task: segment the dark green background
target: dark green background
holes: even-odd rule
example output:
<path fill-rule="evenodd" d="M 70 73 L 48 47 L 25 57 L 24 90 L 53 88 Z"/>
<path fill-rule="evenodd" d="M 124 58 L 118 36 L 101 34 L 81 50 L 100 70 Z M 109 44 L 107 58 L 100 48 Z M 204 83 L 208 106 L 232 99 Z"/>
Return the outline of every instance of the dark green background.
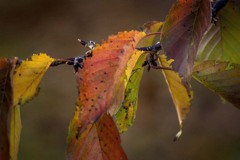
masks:
<path fill-rule="evenodd" d="M 100 42 L 109 35 L 114 34 L 120 31 L 136 29 L 144 23 L 153 20 L 159 20 L 163 21 L 173 1 L 174 0 L 131 0 L 127 1 L 113 0 L 92 1 L 72 0 L 68 1 L 60 0 L 51 1 L 47 0 L 22 0 L 16 1 L 0 0 L 0 56 L 11 57 L 16 56 L 23 59 L 30 56 L 34 53 L 45 52 L 49 55 L 56 58 L 61 57 L 73 57 L 82 54 L 86 51 L 77 41 L 78 38 Z M 173 143 L 172 140 L 178 130 L 178 126 L 177 115 L 163 77 L 160 71 L 151 70 L 150 73 L 145 72 L 140 89 L 140 95 L 139 108 L 135 125 L 122 135 L 122 142 L 126 152 L 130 160 L 151 160 L 155 159 L 170 160 L 211 160 L 215 159 L 222 160 L 233 160 L 240 159 L 240 111 L 228 103 L 222 104 L 219 97 L 201 86 L 193 80 L 194 98 L 191 112 L 185 123 L 182 137 L 177 142 Z M 19 160 L 40 160 L 65 159 L 66 138 L 68 130 L 68 125 L 73 113 L 75 100 L 77 96 L 76 84 L 72 68 L 68 66 L 61 66 L 56 68 L 50 68 L 42 81 L 40 94 L 34 100 L 22 107 L 22 121 L 23 127 L 19 155 Z"/>

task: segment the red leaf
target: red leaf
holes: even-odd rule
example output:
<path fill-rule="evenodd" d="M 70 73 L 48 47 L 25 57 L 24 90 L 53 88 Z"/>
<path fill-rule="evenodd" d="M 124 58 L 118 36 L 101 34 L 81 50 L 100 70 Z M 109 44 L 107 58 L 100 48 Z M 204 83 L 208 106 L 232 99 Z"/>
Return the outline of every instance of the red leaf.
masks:
<path fill-rule="evenodd" d="M 68 152 L 67 154 L 70 159 L 86 158 L 86 154 L 90 156 L 99 157 L 96 155 L 89 155 L 89 150 L 87 145 L 91 142 L 91 143 L 96 141 L 91 137 L 96 136 L 99 126 L 103 123 L 108 123 L 108 121 L 113 121 L 108 118 L 103 118 L 107 114 L 113 116 L 121 105 L 124 98 L 124 92 L 129 77 L 134 66 L 132 63 L 136 63 L 138 58 L 143 52 L 135 50 L 135 47 L 140 39 L 145 36 L 145 32 L 132 31 L 128 32 L 121 32 L 114 36 L 110 36 L 108 40 L 103 42 L 101 46 L 99 44 L 93 51 L 93 57 L 87 58 L 84 62 L 84 68 L 79 71 L 76 76 L 79 92 L 79 96 L 74 117 L 69 127 L 68 144 Z M 116 153 L 103 153 L 107 150 L 102 150 L 102 159 L 106 159 L 104 155 L 117 154 L 111 159 L 119 159 L 117 157 L 125 157 L 120 145 L 120 141 L 110 143 L 115 143 L 112 149 Z M 109 122 L 112 123 L 113 128 L 109 129 L 109 133 L 114 135 L 109 135 L 98 133 L 98 137 L 102 137 L 99 139 L 106 139 L 106 142 L 112 136 L 116 137 L 119 133 L 118 133 L 114 122 Z M 102 143 L 101 140 L 97 139 L 98 143 Z M 103 148 L 95 146 L 100 150 Z M 94 151 L 90 153 L 96 154 Z M 133 59 L 135 61 L 129 61 Z M 127 62 L 133 62 L 130 64 Z M 110 150 L 106 152 L 111 152 Z"/>
<path fill-rule="evenodd" d="M 75 138 L 80 140 L 75 143 L 69 143 L 70 147 L 68 149 L 67 159 L 71 159 L 78 160 L 76 159 L 97 160 L 126 160 L 127 158 L 120 144 L 121 143 L 119 133 L 114 121 L 113 120 L 111 116 L 107 114 L 105 114 L 99 118 L 94 124 L 89 124 L 84 132 L 83 132 L 80 136 Z"/>
<path fill-rule="evenodd" d="M 89 123 L 93 123 L 104 113 L 109 110 L 110 114 L 114 113 L 116 108 L 120 105 L 116 103 L 122 102 L 125 88 L 123 87 L 124 83 L 124 76 L 127 65 L 127 62 L 133 52 L 138 41 L 143 36 L 142 32 L 133 31 L 131 32 L 122 32 L 117 35 L 109 37 L 108 41 L 104 42 L 101 46 L 97 46 L 93 53 L 93 57 L 86 60 L 84 64 L 84 68 L 76 74 L 77 81 L 79 85 L 79 90 L 80 92 L 79 97 L 80 101 L 79 108 L 80 108 L 79 117 L 81 124 L 80 134 Z"/>
<path fill-rule="evenodd" d="M 8 59 L 0 59 L 0 159 L 2 160 L 6 160 L 10 159 L 10 138 L 9 140 L 10 123 L 11 109 L 13 102 L 13 98 L 12 83 L 12 79 L 13 71 L 15 67 L 15 63 L 16 63 L 15 59 L 12 60 Z"/>
<path fill-rule="evenodd" d="M 210 0 L 178 0 L 171 9 L 168 15 L 165 23 L 163 29 L 163 33 L 161 39 L 162 44 L 163 48 L 166 53 L 168 59 L 174 59 L 172 66 L 175 71 L 179 72 L 182 77 L 183 75 L 183 81 L 186 85 L 188 81 L 189 81 L 196 55 L 199 44 L 202 37 L 204 33 L 207 29 L 210 23 L 211 15 L 211 7 Z"/>

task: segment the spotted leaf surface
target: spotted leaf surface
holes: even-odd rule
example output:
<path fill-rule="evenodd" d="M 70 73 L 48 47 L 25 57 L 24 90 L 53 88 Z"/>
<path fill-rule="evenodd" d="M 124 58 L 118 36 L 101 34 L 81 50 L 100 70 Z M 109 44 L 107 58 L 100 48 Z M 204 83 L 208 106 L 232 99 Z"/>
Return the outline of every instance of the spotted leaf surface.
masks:
<path fill-rule="evenodd" d="M 170 11 L 167 17 L 163 27 L 161 39 L 162 46 L 166 55 L 168 59 L 174 59 L 172 66 L 174 70 L 178 72 L 183 78 L 183 83 L 187 86 L 191 76 L 193 66 L 200 41 L 204 33 L 207 29 L 210 23 L 211 15 L 211 7 L 210 0 L 178 0 L 173 6 Z"/>
<path fill-rule="evenodd" d="M 36 54 L 31 57 L 31 60 L 26 60 L 21 63 L 16 69 L 13 78 L 13 83 L 14 101 L 14 105 L 21 104 L 22 104 L 31 99 L 38 91 L 38 87 L 41 80 L 43 76 L 49 67 L 53 59 L 48 56 L 45 54 Z"/>
<path fill-rule="evenodd" d="M 202 63 L 194 67 L 194 78 L 211 90 L 217 93 L 226 100 L 228 101 L 237 107 L 240 108 L 240 65 L 227 62 L 219 61 L 213 61 L 209 60 Z"/>
<path fill-rule="evenodd" d="M 182 79 L 178 73 L 173 70 L 162 70 L 163 73 L 166 81 L 168 85 L 170 93 L 172 97 L 177 113 L 180 126 L 180 128 L 182 128 L 182 124 L 190 110 L 190 101 L 192 96 L 191 94 L 182 83 Z M 165 67 L 172 68 L 171 64 L 173 63 L 173 59 L 167 60 L 165 55 L 161 55 L 159 61 L 160 59 L 160 62 L 161 66 Z"/>
<path fill-rule="evenodd" d="M 205 60 L 217 60 L 228 61 L 230 62 L 239 64 L 240 62 L 240 28 L 240 6 L 239 2 L 231 0 L 230 0 L 226 6 L 219 12 L 217 17 L 218 17 L 217 25 L 211 25 L 206 33 L 203 38 L 200 45 L 198 53 L 198 61 L 201 62 Z"/>
<path fill-rule="evenodd" d="M 138 104 L 138 98 L 139 88 L 144 68 L 143 69 L 142 65 L 146 58 L 147 54 L 148 53 L 143 53 L 139 59 L 138 60 L 136 64 L 135 61 L 138 57 L 134 57 L 130 58 L 133 59 L 133 63 L 132 63 L 130 59 L 129 62 L 128 69 L 132 71 L 131 75 L 126 87 L 124 95 L 124 99 L 120 108 L 116 114 L 115 116 L 118 128 L 121 133 L 127 131 L 128 127 L 133 125 L 136 115 L 137 108 Z M 143 47 L 152 45 L 157 36 L 158 38 L 160 34 L 153 34 L 160 31 L 162 27 L 163 23 L 161 22 L 154 21 L 144 24 L 144 25 L 142 29 L 147 35 L 141 39 L 142 40 L 138 43 L 137 47 Z M 131 64 L 134 64 L 135 64 L 134 68 Z"/>
<path fill-rule="evenodd" d="M 13 106 L 11 109 L 10 130 L 10 151 L 11 159 L 15 160 L 16 158 L 17 160 L 18 148 L 19 144 L 22 125 L 21 124 L 20 109 L 20 105 L 24 104 L 27 101 L 31 99 L 37 94 L 40 81 L 50 65 L 53 60 L 53 59 L 48 56 L 45 54 L 40 54 L 36 55 L 33 55 L 30 60 L 21 61 L 23 62 L 17 66 L 15 70 L 12 78 L 13 94 Z"/>
<path fill-rule="evenodd" d="M 115 160 L 117 159 L 126 160 L 127 158 L 120 144 L 121 143 L 119 133 L 115 123 L 112 118 L 109 114 L 106 113 L 100 117 L 94 124 L 89 124 L 83 132 L 79 136 L 77 133 L 73 135 L 77 139 L 78 139 L 77 143 L 71 145 L 68 149 L 67 159 L 82 160 L 86 159 L 103 160 Z M 75 115 L 77 120 L 78 119 L 78 115 L 76 111 Z"/>
<path fill-rule="evenodd" d="M 135 50 L 135 47 L 140 39 L 145 36 L 145 32 L 131 31 L 129 32 L 121 32 L 116 35 L 110 36 L 107 41 L 103 41 L 102 45 L 98 45 L 93 51 L 93 57 L 87 58 L 84 64 L 84 68 L 77 73 L 76 72 L 76 77 L 78 85 L 79 92 L 79 96 L 78 100 L 76 104 L 75 118 L 72 119 L 70 126 L 68 140 L 68 155 L 76 153 L 81 151 L 81 146 L 79 146 L 81 139 L 77 140 L 75 134 L 81 136 L 85 131 L 90 124 L 94 124 L 103 114 L 108 113 L 113 116 L 118 110 L 121 105 L 124 98 L 124 92 L 133 69 L 138 59 L 143 53 L 143 52 Z"/>
<path fill-rule="evenodd" d="M 143 69 L 142 64 L 146 57 L 147 56 L 143 54 L 138 60 L 138 61 L 132 71 L 130 78 L 128 82 L 125 90 L 125 94 L 124 99 L 120 108 L 116 114 L 115 116 L 118 128 L 121 133 L 127 131 L 128 127 L 133 125 L 134 120 L 135 120 L 138 103 L 138 93 L 141 80 L 144 68 Z"/>
<path fill-rule="evenodd" d="M 38 86 L 40 82 L 42 77 L 48 68 L 53 59 L 49 57 L 44 54 L 38 55 L 32 55 L 32 60 L 28 60 L 21 62 L 17 58 L 9 59 L 0 59 L 0 84 L 1 88 L 0 95 L 0 152 L 0 159 L 10 159 L 14 160 L 18 159 L 18 148 L 19 144 L 22 125 L 21 126 L 20 109 L 20 105 L 29 100 L 35 95 L 38 89 Z"/>

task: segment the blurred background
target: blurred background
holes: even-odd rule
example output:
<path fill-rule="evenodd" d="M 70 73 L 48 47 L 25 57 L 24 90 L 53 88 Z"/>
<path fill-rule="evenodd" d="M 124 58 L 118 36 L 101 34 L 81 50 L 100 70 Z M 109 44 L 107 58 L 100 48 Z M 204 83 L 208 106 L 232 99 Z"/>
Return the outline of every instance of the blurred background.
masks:
<path fill-rule="evenodd" d="M 126 1 L 114 0 L 92 1 L 74 0 L 67 1 L 61 0 L 20 0 L 16 1 L 0 0 L 0 57 L 11 57 L 16 56 L 22 59 L 29 57 L 34 53 L 44 52 L 51 56 L 56 58 L 63 57 L 73 57 L 82 54 L 86 51 L 77 41 L 78 38 L 100 42 L 109 35 L 114 34 L 120 31 L 136 29 L 146 22 L 157 20 L 163 21 L 174 0 L 132 0 Z M 235 160 L 240 159 L 240 110 L 228 103 L 223 104 L 219 97 L 193 80 L 194 97 L 191 112 L 184 124 L 183 134 L 179 140 L 174 143 L 173 139 L 179 128 L 176 112 L 166 85 L 160 71 L 151 70 L 151 72 L 144 74 L 141 85 L 139 99 L 139 106 L 135 123 L 128 131 L 122 135 L 122 144 L 130 160 L 203 160 Z M 55 68 L 50 68 L 42 81 L 41 86 L 40 94 L 30 102 L 22 107 L 21 112 L 23 127 L 19 155 L 19 160 L 50 160 L 54 159 L 61 160 L 65 159 L 66 140 L 69 122 L 73 115 L 75 100 L 77 96 L 76 84 L 72 67 L 63 65 Z"/>

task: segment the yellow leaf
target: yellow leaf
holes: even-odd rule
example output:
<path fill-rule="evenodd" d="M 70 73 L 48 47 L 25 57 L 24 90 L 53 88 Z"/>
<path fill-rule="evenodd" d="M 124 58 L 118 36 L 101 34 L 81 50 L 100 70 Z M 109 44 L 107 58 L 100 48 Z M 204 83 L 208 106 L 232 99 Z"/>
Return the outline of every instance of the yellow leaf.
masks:
<path fill-rule="evenodd" d="M 127 131 L 128 127 L 133 125 L 136 115 L 137 108 L 138 104 L 138 96 L 139 88 L 144 68 L 145 67 L 142 67 L 143 62 L 146 60 L 147 53 L 143 54 L 141 52 L 133 51 L 135 52 L 131 57 L 128 62 L 126 72 L 126 76 L 127 78 L 125 79 L 127 83 L 124 95 L 124 99 L 121 105 L 121 106 L 115 116 L 117 125 L 121 133 Z M 155 33 L 157 33 L 161 30 L 163 23 L 164 22 L 159 22 L 153 21 L 155 22 L 151 22 L 144 24 L 143 29 L 143 30 L 148 34 L 142 38 L 138 43 L 137 48 L 140 47 L 148 46 L 152 45 L 158 34 Z"/>
<path fill-rule="evenodd" d="M 170 93 L 172 97 L 174 104 L 176 108 L 177 113 L 180 126 L 180 128 L 182 128 L 182 123 L 185 118 L 186 120 L 186 117 L 190 110 L 190 107 L 191 93 L 188 93 L 187 88 L 183 85 L 182 80 L 178 73 L 172 70 L 162 70 L 164 76 L 169 88 Z M 168 60 L 166 59 L 166 55 L 160 55 L 160 58 L 159 58 L 161 66 L 165 67 L 172 68 L 171 64 L 173 61 L 172 59 Z M 180 132 L 178 133 L 176 138 L 178 138 L 180 136 L 181 132 L 181 129 Z"/>
<path fill-rule="evenodd" d="M 31 60 L 26 60 L 21 63 L 18 67 L 16 67 L 13 77 L 13 105 L 11 108 L 10 129 L 10 154 L 11 160 L 17 160 L 18 150 L 22 125 L 21 124 L 20 109 L 20 105 L 31 99 L 37 93 L 39 84 L 43 76 L 53 61 L 54 60 L 45 54 L 36 54 L 31 57 Z"/>
<path fill-rule="evenodd" d="M 133 71 L 135 66 L 137 63 L 137 62 L 142 54 L 145 52 L 142 51 L 134 50 L 131 56 L 131 57 L 127 63 L 127 67 L 125 73 L 126 74 L 125 83 L 124 82 L 125 87 L 126 87 L 130 78 L 132 74 L 132 70 Z"/>
<path fill-rule="evenodd" d="M 18 68 L 16 68 L 13 78 L 13 84 L 14 106 L 18 104 L 22 104 L 29 100 L 36 94 L 38 90 L 38 86 L 44 74 L 47 70 L 53 60 L 53 59 L 48 56 L 45 54 L 36 54 L 31 57 L 33 59 L 29 60 L 23 61 Z"/>
<path fill-rule="evenodd" d="M 21 121 L 20 110 L 20 106 L 18 105 L 11 107 L 11 112 L 10 129 L 10 154 L 11 160 L 17 160 L 18 154 L 18 149 L 20 140 L 20 136 L 22 127 Z"/>
<path fill-rule="evenodd" d="M 127 131 L 128 127 L 133 125 L 134 120 L 135 120 L 138 103 L 138 94 L 140 83 L 142 76 L 144 68 L 143 69 L 142 64 L 146 57 L 146 54 L 143 54 L 139 57 L 137 57 L 138 61 L 136 63 L 135 61 L 135 66 L 130 68 L 131 70 L 131 75 L 129 79 L 125 90 L 125 94 L 124 99 L 119 110 L 118 111 L 115 116 L 117 125 L 121 133 Z M 130 65 L 128 68 L 129 69 Z"/>

